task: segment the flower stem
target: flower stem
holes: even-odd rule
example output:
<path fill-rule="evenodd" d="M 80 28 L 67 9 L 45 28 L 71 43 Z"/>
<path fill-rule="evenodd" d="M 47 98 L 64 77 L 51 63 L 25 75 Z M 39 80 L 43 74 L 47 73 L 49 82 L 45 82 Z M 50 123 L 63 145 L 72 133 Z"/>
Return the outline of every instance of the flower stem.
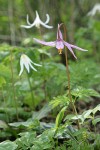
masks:
<path fill-rule="evenodd" d="M 43 77 L 43 81 L 44 79 L 43 84 L 44 96 L 45 102 L 47 99 L 47 95 L 46 82 L 47 84 L 45 77 Z M 42 40 L 43 40 L 43 34 L 42 36 L 41 26 L 39 29 L 39 33 Z M 45 57 L 44 59 L 44 54 L 41 55 L 41 60 L 44 67 L 44 61 Z"/>
<path fill-rule="evenodd" d="M 12 83 L 13 95 L 15 103 L 16 113 L 17 120 L 19 120 L 18 114 L 17 103 L 16 96 L 16 92 L 14 84 L 14 79 L 13 70 L 13 66 L 12 62 L 13 62 L 12 49 L 10 49 L 11 61 L 11 66 L 10 64 L 11 68 L 11 69 Z"/>
<path fill-rule="evenodd" d="M 3 84 L 2 87 L 2 94 L 4 102 L 4 106 L 6 117 L 7 121 L 6 119 L 7 123 L 9 123 L 9 117 L 7 113 L 6 106 L 6 102 L 5 97 L 3 93 Z"/>
<path fill-rule="evenodd" d="M 31 82 L 29 78 L 28 73 L 26 72 L 29 85 L 31 94 L 32 104 L 34 108 L 34 101 L 33 103 L 34 98 L 32 90 Z"/>
<path fill-rule="evenodd" d="M 70 101 L 71 102 L 73 111 L 77 118 L 79 118 L 76 116 L 78 116 L 77 112 L 76 107 L 72 99 L 71 93 L 70 80 L 70 73 L 68 63 L 68 58 L 67 49 L 65 46 L 65 52 L 66 66 L 66 70 L 68 81 L 68 93 Z M 60 24 L 63 25 L 64 33 L 64 39 L 66 42 L 66 30 L 67 32 L 66 27 L 64 24 Z M 79 130 L 80 128 L 79 119 L 78 121 L 77 119 L 77 126 Z M 61 27 L 61 26 L 60 25 L 60 27 Z"/>

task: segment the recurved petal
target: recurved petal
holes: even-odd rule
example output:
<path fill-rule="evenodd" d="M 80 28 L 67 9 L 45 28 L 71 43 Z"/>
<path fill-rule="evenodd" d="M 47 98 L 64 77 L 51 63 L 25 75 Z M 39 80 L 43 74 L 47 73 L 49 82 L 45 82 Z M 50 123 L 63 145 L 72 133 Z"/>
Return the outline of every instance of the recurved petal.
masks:
<path fill-rule="evenodd" d="M 32 65 L 30 62 L 30 67 L 35 71 L 37 71 Z"/>
<path fill-rule="evenodd" d="M 28 29 L 33 27 L 34 25 L 35 27 L 35 22 L 36 18 L 32 24 L 29 22 L 29 17 L 27 13 L 27 24 L 29 25 L 21 25 L 22 28 L 27 28 Z"/>
<path fill-rule="evenodd" d="M 64 44 L 62 40 L 57 40 L 56 43 L 56 48 L 59 49 L 63 49 L 64 48 Z"/>
<path fill-rule="evenodd" d="M 26 70 L 27 68 L 28 74 L 30 71 L 30 67 L 29 69 L 30 62 L 26 61 L 24 63 Z"/>
<path fill-rule="evenodd" d="M 26 60 L 28 64 L 33 63 L 33 61 L 26 55 L 25 54 Z"/>
<path fill-rule="evenodd" d="M 47 42 L 39 40 L 35 38 L 33 38 L 35 41 L 39 43 L 44 45 L 49 46 L 55 47 L 56 43 L 55 41 L 53 42 Z"/>
<path fill-rule="evenodd" d="M 20 77 L 23 71 L 22 68 L 19 73 L 19 75 Z"/>
<path fill-rule="evenodd" d="M 40 24 L 46 28 L 50 29 L 54 27 L 52 26 L 50 26 L 44 23 L 40 20 Z"/>
<path fill-rule="evenodd" d="M 34 23 L 33 23 L 29 25 L 21 25 L 22 28 L 27 28 L 27 29 L 31 28 L 36 24 Z"/>
<path fill-rule="evenodd" d="M 28 25 L 31 25 L 31 23 L 29 22 L 29 17 L 27 13 L 27 23 Z M 33 24 L 33 23 L 32 23 Z"/>
<path fill-rule="evenodd" d="M 39 17 L 39 15 L 37 11 L 36 12 L 36 17 Z"/>
<path fill-rule="evenodd" d="M 70 44 L 71 47 L 82 51 L 89 51 L 84 49 L 83 49 L 77 46 Z"/>
<path fill-rule="evenodd" d="M 20 65 L 21 69 L 19 75 L 19 77 L 22 73 L 24 69 L 24 65 L 23 60 L 20 59 Z"/>
<path fill-rule="evenodd" d="M 65 46 L 66 46 L 75 58 L 77 59 L 77 58 L 74 53 L 72 49 L 70 44 L 64 41 Z"/>
<path fill-rule="evenodd" d="M 46 14 L 47 20 L 46 19 L 45 24 L 48 24 L 50 20 L 50 18 L 48 14 Z"/>
<path fill-rule="evenodd" d="M 60 39 L 64 40 L 63 39 L 63 36 L 61 30 L 59 28 L 59 33 Z"/>
<path fill-rule="evenodd" d="M 57 35 L 57 39 L 59 39 L 59 38 L 63 40 L 63 36 L 61 30 L 60 29 L 60 25 L 58 23 L 58 28 Z"/>
<path fill-rule="evenodd" d="M 33 62 L 34 65 L 37 66 L 43 66 L 39 64 Z"/>

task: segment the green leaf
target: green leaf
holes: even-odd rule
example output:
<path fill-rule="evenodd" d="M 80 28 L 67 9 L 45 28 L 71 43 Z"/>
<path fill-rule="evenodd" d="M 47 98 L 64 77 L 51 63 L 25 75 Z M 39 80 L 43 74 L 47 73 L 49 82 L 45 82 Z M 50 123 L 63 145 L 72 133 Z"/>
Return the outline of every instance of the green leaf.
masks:
<path fill-rule="evenodd" d="M 64 113 L 67 107 L 65 105 L 65 108 L 64 106 L 58 114 L 56 118 L 56 128 L 59 127 L 60 124 L 64 116 Z"/>
<path fill-rule="evenodd" d="M 73 114 L 68 114 L 64 119 L 64 121 L 69 120 L 70 120 L 74 117 L 76 116 Z"/>
<path fill-rule="evenodd" d="M 25 122 L 21 122 L 9 123 L 10 126 L 15 127 L 26 127 L 31 128 L 38 127 L 40 125 L 38 120 L 34 120 L 30 119 Z"/>
<path fill-rule="evenodd" d="M 48 56 L 49 57 L 51 57 L 51 54 L 46 51 L 48 50 L 42 49 L 36 49 L 42 54 L 44 54 Z M 50 48 L 50 47 L 49 46 L 49 48 Z"/>
<path fill-rule="evenodd" d="M 100 104 L 98 105 L 94 108 L 92 112 L 93 112 L 94 115 L 97 111 L 100 111 Z"/>
<path fill-rule="evenodd" d="M 60 105 L 61 107 L 64 106 L 68 106 L 70 102 L 69 98 L 64 94 L 65 95 L 62 95 L 55 97 L 54 98 L 50 103 L 50 105 L 54 108 Z"/>
<path fill-rule="evenodd" d="M 81 123 L 84 123 L 85 119 L 90 118 L 91 118 L 93 117 L 89 115 L 92 113 L 92 109 L 85 111 L 81 114 L 83 115 L 78 115 L 72 118 L 72 119 L 76 120 L 79 119 L 83 122 Z"/>
<path fill-rule="evenodd" d="M 0 64 L 0 70 L 3 70 L 1 71 L 0 72 L 0 76 L 2 76 L 8 79 L 9 78 L 11 78 L 11 74 L 10 69 L 6 66 L 2 64 Z"/>
<path fill-rule="evenodd" d="M 14 150 L 18 147 L 17 144 L 13 143 L 15 142 L 7 141 L 3 141 L 5 142 L 0 143 L 0 150 Z"/>
<path fill-rule="evenodd" d="M 65 120 L 68 120 L 66 119 L 71 120 L 79 120 L 77 119 L 81 120 L 82 123 L 84 123 L 85 119 L 90 118 L 91 118 L 93 117 L 89 114 L 91 114 L 93 110 L 92 109 L 84 111 L 81 115 L 76 115 L 78 116 L 74 115 L 70 115 L 66 116 Z"/>
<path fill-rule="evenodd" d="M 90 109 L 88 110 L 84 112 L 83 111 L 82 118 L 87 119 L 85 118 L 90 118 L 90 114 L 92 113 L 92 109 Z"/>
<path fill-rule="evenodd" d="M 51 106 L 47 104 L 45 105 L 44 106 L 41 110 L 37 112 L 33 112 L 33 114 L 32 118 L 34 119 L 38 119 L 39 120 L 47 116 L 48 114 L 51 110 Z"/>
<path fill-rule="evenodd" d="M 92 89 L 85 89 L 81 87 L 78 87 L 72 91 L 72 95 L 76 97 L 82 98 L 83 97 L 90 97 L 91 96 L 100 97 L 100 94 L 99 93 Z"/>
<path fill-rule="evenodd" d="M 73 115 L 68 115 L 68 116 L 66 116 L 65 121 L 67 118 L 68 120 L 77 120 L 77 119 L 80 119 L 82 121 L 82 123 L 84 123 L 85 119 L 89 119 L 89 118 L 91 119 L 92 118 L 94 117 L 91 115 L 93 113 L 94 115 L 97 111 L 100 111 L 100 104 L 95 107 L 94 109 L 89 109 L 89 110 L 84 111 L 81 115 L 73 116 Z M 99 121 L 99 119 L 96 120 Z M 94 121 L 95 122 L 95 121 Z M 94 124 L 95 124 L 95 123 Z"/>
<path fill-rule="evenodd" d="M 8 126 L 4 121 L 0 120 L 0 128 L 6 129 L 7 127 L 8 129 Z"/>
<path fill-rule="evenodd" d="M 7 83 L 6 82 L 6 81 L 4 77 L 0 76 L 0 87 L 4 86 L 2 85 Z"/>
<path fill-rule="evenodd" d="M 99 121 L 100 123 L 100 118 L 97 118 L 92 121 L 93 125 L 96 125 Z"/>
<path fill-rule="evenodd" d="M 31 150 L 41 150 L 39 149 L 44 150 L 49 150 L 50 149 L 51 150 L 53 148 L 54 144 L 53 139 L 55 132 L 55 130 L 53 129 L 48 130 L 44 131 L 41 135 L 37 136 L 37 137 L 33 142 L 34 145 L 33 146 Z"/>
<path fill-rule="evenodd" d="M 21 149 L 22 148 L 26 150 L 26 149 L 30 148 L 31 145 L 33 145 L 33 141 L 34 141 L 36 137 L 36 133 L 31 131 L 32 132 L 26 132 L 18 134 L 22 137 L 20 139 L 19 137 L 16 141 L 17 145 L 18 143 L 18 148 Z"/>

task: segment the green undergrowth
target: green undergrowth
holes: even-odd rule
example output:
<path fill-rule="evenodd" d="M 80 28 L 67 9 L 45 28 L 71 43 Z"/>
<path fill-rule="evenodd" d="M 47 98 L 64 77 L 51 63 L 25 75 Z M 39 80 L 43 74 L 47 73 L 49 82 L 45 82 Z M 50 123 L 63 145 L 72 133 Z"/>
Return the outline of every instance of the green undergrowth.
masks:
<path fill-rule="evenodd" d="M 50 48 L 46 47 L 42 49 L 40 49 L 29 47 L 12 47 L 6 44 L 2 44 L 0 47 L 0 69 L 3 71 L 0 71 L 0 130 L 0 137 L 1 141 L 0 146 L 0 150 L 54 150 L 94 150 L 99 150 L 100 146 L 100 139 L 99 130 L 100 116 L 99 118 L 100 107 L 99 100 L 100 96 L 99 91 L 100 93 L 100 76 L 99 63 L 94 59 L 84 58 L 84 57 L 76 61 L 69 60 L 69 68 L 71 76 L 71 94 L 73 103 L 75 103 L 78 112 L 77 117 L 72 110 L 72 105 L 69 98 L 68 93 L 68 82 L 66 74 L 66 66 L 61 62 L 61 58 L 56 54 L 51 55 Z M 37 72 L 31 71 L 28 75 L 25 69 L 21 77 L 18 76 L 20 70 L 19 63 L 20 57 L 22 53 L 27 54 L 34 62 L 42 65 L 42 67 L 37 67 Z M 13 69 L 14 87 L 16 92 L 15 94 L 16 102 L 15 104 L 14 93 L 12 83 L 11 61 L 13 61 L 12 65 Z M 77 120 L 79 121 L 80 127 L 78 130 L 77 126 Z M 16 108 L 17 106 L 18 118 L 16 116 Z M 11 50 L 13 54 L 11 59 Z"/>

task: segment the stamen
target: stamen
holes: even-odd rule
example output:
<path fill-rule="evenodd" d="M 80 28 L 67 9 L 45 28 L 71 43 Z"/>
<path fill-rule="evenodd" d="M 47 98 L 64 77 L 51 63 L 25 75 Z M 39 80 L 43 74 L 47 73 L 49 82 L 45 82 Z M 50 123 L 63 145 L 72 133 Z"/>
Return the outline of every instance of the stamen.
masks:
<path fill-rule="evenodd" d="M 58 49 L 58 53 L 61 54 L 62 54 L 62 49 Z"/>

